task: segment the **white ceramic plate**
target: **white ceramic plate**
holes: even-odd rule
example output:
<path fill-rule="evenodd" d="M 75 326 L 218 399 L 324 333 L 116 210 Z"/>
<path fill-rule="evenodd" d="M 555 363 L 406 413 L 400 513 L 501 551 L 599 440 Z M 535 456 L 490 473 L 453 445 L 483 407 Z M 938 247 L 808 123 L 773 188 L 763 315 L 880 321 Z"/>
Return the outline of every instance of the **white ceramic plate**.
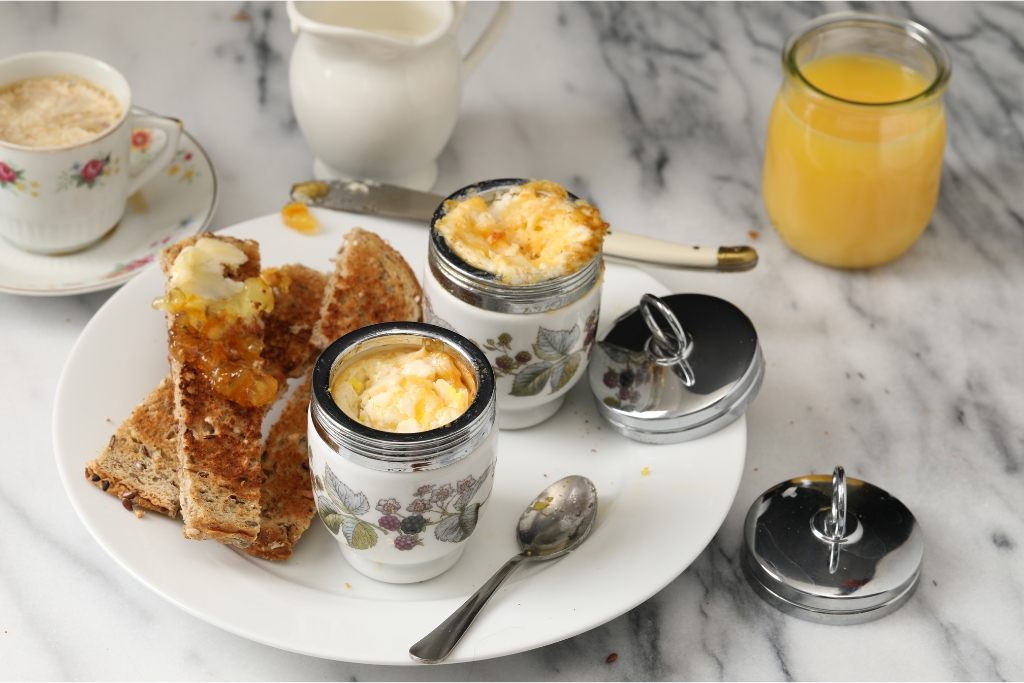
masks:
<path fill-rule="evenodd" d="M 649 598 L 680 574 L 711 540 L 728 512 L 739 485 L 745 456 L 746 431 L 744 418 L 704 439 L 680 445 L 654 446 L 635 443 L 614 433 L 596 414 L 586 381 L 578 383 L 554 418 L 532 429 L 500 433 L 498 466 L 490 507 L 454 568 L 431 581 L 408 585 L 385 585 L 359 575 L 342 559 L 337 542 L 316 518 L 291 559 L 280 564 L 259 560 L 217 543 L 184 540 L 180 522 L 149 513 L 140 521 L 84 479 L 84 464 L 167 371 L 164 316 L 150 308 L 150 300 L 163 292 L 164 276 L 152 266 L 110 298 L 85 329 L 70 356 L 58 386 L 54 416 L 54 442 L 59 471 L 74 507 L 99 544 L 134 577 L 163 597 L 201 619 L 252 640 L 299 653 L 359 663 L 410 664 L 407 648 L 440 623 L 515 552 L 514 526 L 524 507 L 547 485 L 568 474 L 583 474 L 595 482 L 600 498 L 597 527 L 582 547 L 564 559 L 524 567 L 491 601 L 449 660 L 453 662 L 477 660 L 519 652 L 565 639 L 605 623 Z M 423 227 L 372 217 L 315 211 L 326 228 L 314 237 L 302 236 L 282 226 L 274 215 L 243 223 L 223 232 L 258 240 L 266 267 L 298 262 L 327 271 L 343 234 L 356 224 L 379 233 L 399 249 L 417 272 L 425 261 L 426 233 Z M 666 294 L 665 288 L 637 268 L 608 264 L 602 304 L 602 332 L 645 293 Z"/>
<path fill-rule="evenodd" d="M 150 181 L 130 199 L 124 215 L 116 229 L 99 243 L 81 251 L 59 256 L 36 254 L 22 250 L 0 238 L 0 291 L 33 296 L 62 296 L 102 290 L 122 284 L 139 274 L 144 266 L 149 264 L 166 244 L 203 231 L 212 219 L 217 200 L 217 183 L 214 168 L 205 151 L 188 133 L 184 131 L 175 159 L 169 167 Z M 132 149 L 132 157 L 146 157 L 148 150 Z"/>

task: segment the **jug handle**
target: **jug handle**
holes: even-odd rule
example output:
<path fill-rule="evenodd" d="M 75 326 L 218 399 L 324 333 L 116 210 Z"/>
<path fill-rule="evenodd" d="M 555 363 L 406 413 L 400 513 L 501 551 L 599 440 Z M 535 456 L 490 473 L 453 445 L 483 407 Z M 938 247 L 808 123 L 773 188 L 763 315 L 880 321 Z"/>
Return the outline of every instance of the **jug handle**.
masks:
<path fill-rule="evenodd" d="M 499 2 L 495 13 L 481 35 L 463 58 L 462 79 L 465 83 L 500 37 L 507 25 L 511 17 L 513 3 L 509 1 L 503 1 Z M 457 9 L 459 19 L 461 19 L 461 11 Z"/>

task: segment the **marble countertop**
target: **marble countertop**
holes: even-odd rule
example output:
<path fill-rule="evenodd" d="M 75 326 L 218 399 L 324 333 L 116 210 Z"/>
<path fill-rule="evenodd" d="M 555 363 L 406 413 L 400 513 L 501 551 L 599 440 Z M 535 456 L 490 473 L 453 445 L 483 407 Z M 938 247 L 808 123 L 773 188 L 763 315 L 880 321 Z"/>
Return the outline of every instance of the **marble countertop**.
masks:
<path fill-rule="evenodd" d="M 754 272 L 733 276 L 651 271 L 675 291 L 709 293 L 731 300 L 748 313 L 759 331 L 768 365 L 762 392 L 748 412 L 748 469 L 722 530 L 688 570 L 650 600 L 604 626 L 552 646 L 500 659 L 442 668 L 389 668 L 320 660 L 273 649 L 224 632 L 177 609 L 130 577 L 93 541 L 69 504 L 57 475 L 50 434 L 56 381 L 77 336 L 111 292 L 45 300 L 0 294 L 0 346 L 4 391 L 0 392 L 0 521 L 0 678 L 5 679 L 834 679 L 1021 679 L 1024 673 L 1024 469 L 1024 191 L 1024 6 L 1017 3 L 827 3 L 784 4 L 520 4 L 502 40 L 466 85 L 460 121 L 441 159 L 437 191 L 446 192 L 481 178 L 514 176 L 555 178 L 596 203 L 612 226 L 684 243 L 756 245 L 763 260 Z M 781 77 L 779 54 L 787 35 L 812 16 L 851 6 L 912 15 L 946 40 L 956 66 L 947 96 L 948 142 L 939 207 L 930 226 L 906 257 L 866 272 L 842 272 L 811 264 L 788 250 L 768 223 L 759 189 L 768 112 Z M 137 104 L 180 118 L 210 153 L 223 189 L 213 230 L 280 209 L 290 183 L 310 176 L 312 155 L 296 126 L 288 96 L 287 67 L 292 40 L 281 3 L 1 3 L 0 58 L 29 50 L 62 49 L 88 53 L 113 64 L 132 81 Z M 883 620 L 859 626 L 825 627 L 786 617 L 756 598 L 740 572 L 741 524 L 749 503 L 767 487 L 798 474 L 830 472 L 835 464 L 894 493 L 916 513 L 928 544 L 920 589 L 904 608 Z M 473 4 L 459 39 L 467 45 L 494 8 Z"/>

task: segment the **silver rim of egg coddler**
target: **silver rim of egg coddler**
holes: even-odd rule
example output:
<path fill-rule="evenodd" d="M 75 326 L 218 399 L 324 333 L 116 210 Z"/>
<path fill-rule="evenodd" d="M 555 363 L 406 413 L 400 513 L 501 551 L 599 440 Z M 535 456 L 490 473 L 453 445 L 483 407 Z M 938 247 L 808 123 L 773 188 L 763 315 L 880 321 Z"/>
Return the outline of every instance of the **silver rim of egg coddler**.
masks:
<path fill-rule="evenodd" d="M 753 324 L 737 307 L 719 298 L 697 294 L 678 294 L 661 297 L 645 294 L 639 306 L 620 317 L 602 341 L 598 342 L 589 366 L 589 381 L 600 414 L 621 434 L 643 443 L 664 444 L 693 440 L 721 429 L 740 417 L 759 392 L 764 373 L 764 361 Z"/>
<path fill-rule="evenodd" d="M 870 483 L 846 477 L 843 467 L 836 467 L 832 475 L 810 475 L 781 482 L 758 497 L 749 509 L 744 526 L 744 570 L 751 585 L 762 598 L 785 613 L 812 622 L 837 625 L 863 623 L 888 615 L 907 602 L 918 585 L 924 547 L 921 530 L 913 514 L 898 499 Z"/>
<path fill-rule="evenodd" d="M 339 455 L 361 466 L 380 471 L 407 472 L 432 470 L 456 463 L 479 447 L 495 427 L 496 399 L 493 371 L 487 359 L 471 341 L 455 332 L 423 323 L 398 322 L 371 325 L 345 335 L 333 343 L 320 355 L 313 369 L 310 415 L 318 435 Z M 450 423 L 437 429 L 413 433 L 394 433 L 373 429 L 345 414 L 333 399 L 330 387 L 338 372 L 358 357 L 393 346 L 425 344 L 452 355 L 475 374 L 476 390 L 467 411 Z"/>
<path fill-rule="evenodd" d="M 428 262 L 432 275 L 444 289 L 458 299 L 484 310 L 513 314 L 540 313 L 563 308 L 582 298 L 598 284 L 602 273 L 602 255 L 600 251 L 586 266 L 567 276 L 527 285 L 511 285 L 503 283 L 493 274 L 476 268 L 468 264 L 452 250 L 435 226 L 447 213 L 445 205 L 449 200 L 461 201 L 473 196 L 481 196 L 488 202 L 505 190 L 531 182 L 524 179 L 498 179 L 478 183 L 462 188 L 445 199 L 432 217 L 428 247 Z M 568 192 L 569 199 L 575 201 L 579 198 Z"/>

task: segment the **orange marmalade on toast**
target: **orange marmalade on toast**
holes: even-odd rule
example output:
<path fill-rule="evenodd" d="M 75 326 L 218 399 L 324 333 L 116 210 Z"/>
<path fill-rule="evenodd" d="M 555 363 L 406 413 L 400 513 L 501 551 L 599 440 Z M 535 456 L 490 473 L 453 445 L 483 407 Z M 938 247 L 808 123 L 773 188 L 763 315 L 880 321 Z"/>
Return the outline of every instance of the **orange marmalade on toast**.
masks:
<path fill-rule="evenodd" d="M 244 252 L 228 242 L 211 238 L 202 238 L 195 245 L 182 248 L 171 269 L 166 295 L 154 300 L 153 307 L 167 312 L 173 319 L 169 327 L 169 352 L 177 361 L 193 363 L 210 381 L 217 393 L 242 406 L 252 407 L 270 404 L 277 395 L 278 381 L 262 369 L 263 330 L 259 315 L 273 311 L 274 299 L 270 286 L 257 276 L 241 282 L 223 276 L 225 268 L 243 264 L 249 259 Z"/>
<path fill-rule="evenodd" d="M 435 224 L 435 228 L 458 256 L 471 266 L 495 274 L 506 284 L 525 285 L 570 275 L 588 264 L 599 251 L 608 228 L 597 209 L 581 199 L 573 200 L 562 186 L 550 181 L 534 180 L 523 185 L 511 187 L 501 192 L 488 203 L 479 195 L 460 200 L 448 200 L 445 204 L 446 214 Z"/>
<path fill-rule="evenodd" d="M 404 433 L 421 432 L 441 427 L 455 420 L 467 410 L 473 395 L 463 378 L 463 372 L 453 357 L 444 351 L 413 347 L 402 347 L 373 352 L 357 359 L 338 373 L 331 384 L 331 393 L 335 402 L 347 415 L 372 428 L 382 431 Z"/>

